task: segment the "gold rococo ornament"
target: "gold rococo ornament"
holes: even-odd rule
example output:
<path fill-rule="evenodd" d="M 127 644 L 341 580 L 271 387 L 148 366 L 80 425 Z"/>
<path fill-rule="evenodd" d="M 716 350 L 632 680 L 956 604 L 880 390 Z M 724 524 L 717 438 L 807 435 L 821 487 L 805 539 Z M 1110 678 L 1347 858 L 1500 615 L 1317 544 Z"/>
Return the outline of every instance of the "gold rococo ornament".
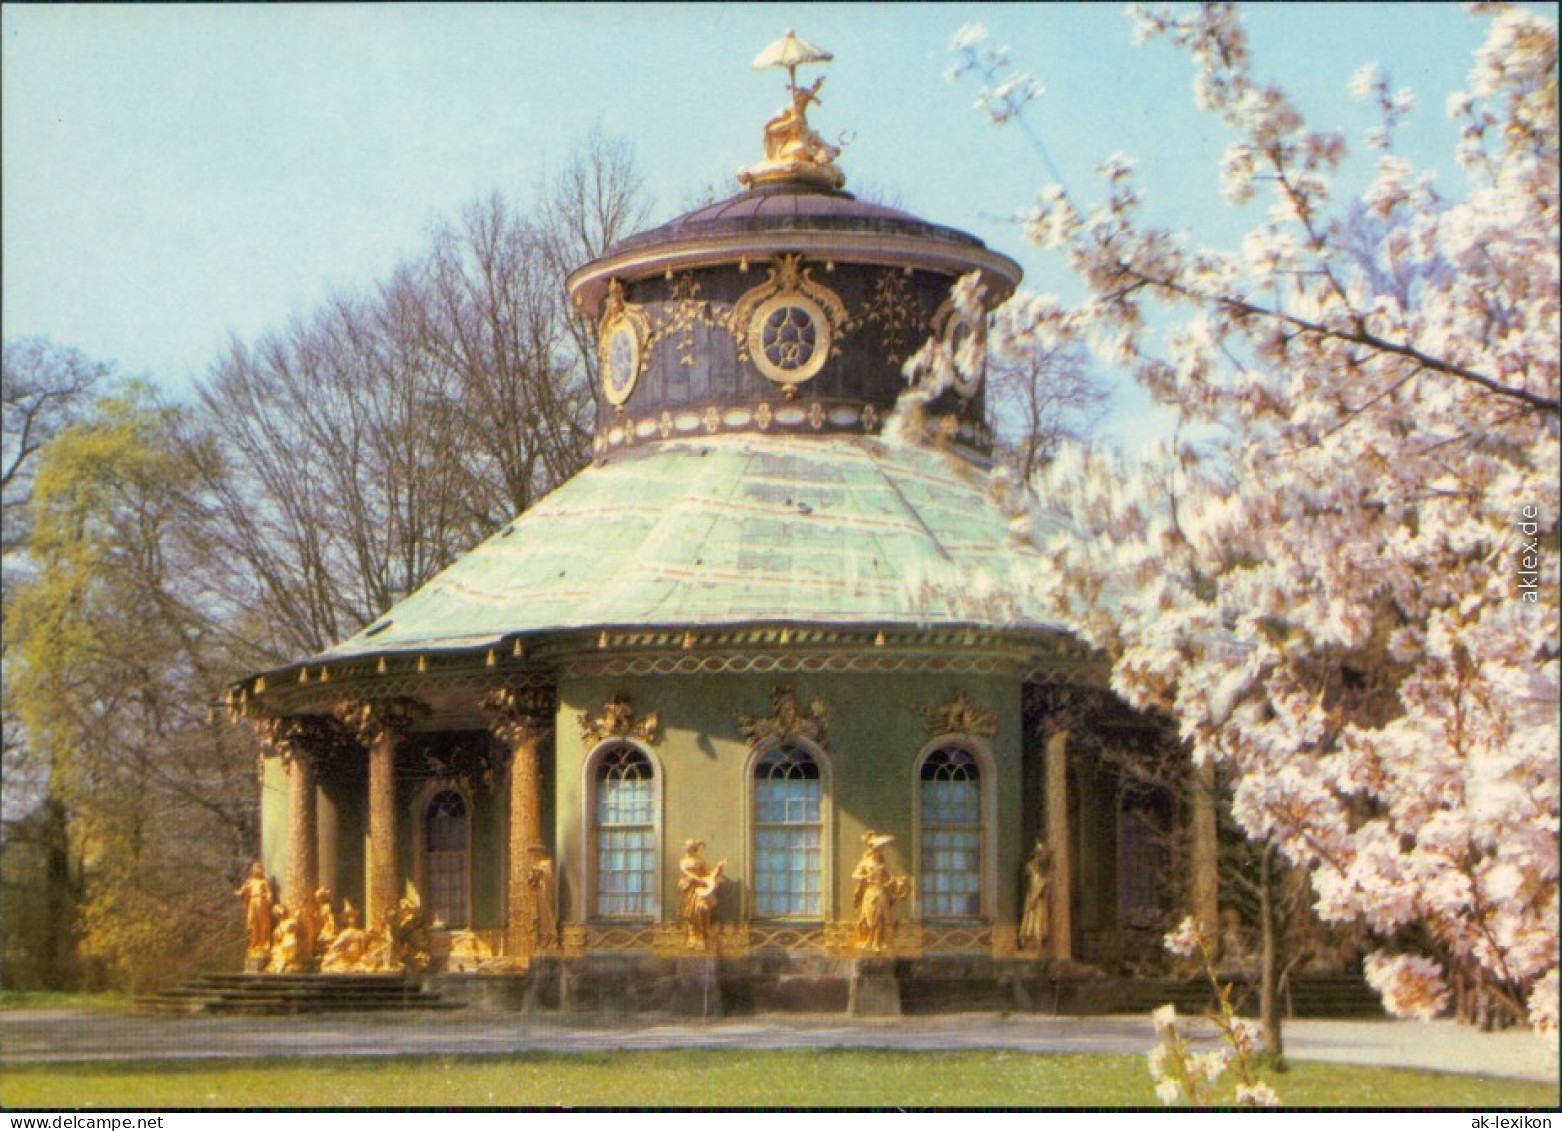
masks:
<path fill-rule="evenodd" d="M 939 327 L 939 335 L 950 360 L 954 376 L 953 388 L 960 397 L 967 400 L 975 396 L 981 386 L 986 367 L 987 327 L 985 315 L 979 311 L 960 310 L 952 300 L 947 300 L 934 315 L 934 324 Z M 962 358 L 962 351 L 969 347 L 971 351 Z"/>
<path fill-rule="evenodd" d="M 738 342 L 740 359 L 751 361 L 763 376 L 790 389 L 816 376 L 823 368 L 848 317 L 846 307 L 834 290 L 812 280 L 810 270 L 802 267 L 802 255 L 782 255 L 769 270 L 768 280 L 744 293 L 734 305 L 731 325 Z"/>
<path fill-rule="evenodd" d="M 649 321 L 641 307 L 627 301 L 623 284 L 617 279 L 610 281 L 599 330 L 598 353 L 603 393 L 609 404 L 619 408 L 626 403 L 644 366 L 645 353 L 651 331 Z"/>

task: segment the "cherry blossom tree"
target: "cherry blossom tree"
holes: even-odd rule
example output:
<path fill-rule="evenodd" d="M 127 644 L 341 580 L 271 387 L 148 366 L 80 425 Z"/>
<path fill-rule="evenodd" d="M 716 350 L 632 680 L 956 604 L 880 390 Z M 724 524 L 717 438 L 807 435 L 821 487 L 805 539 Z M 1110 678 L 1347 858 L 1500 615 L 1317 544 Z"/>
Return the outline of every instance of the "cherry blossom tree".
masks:
<path fill-rule="evenodd" d="M 1048 555 L 1052 572 L 1036 578 L 1070 626 L 1113 658 L 1113 687 L 1136 707 L 1169 712 L 1196 760 L 1215 759 L 1235 781 L 1233 813 L 1247 832 L 1310 871 L 1323 918 L 1366 925 L 1378 941 L 1365 972 L 1395 1014 L 1430 1017 L 1473 990 L 1556 1039 L 1558 1016 L 1558 190 L 1556 25 L 1530 10 L 1496 3 L 1475 7 L 1489 26 L 1465 92 L 1448 98 L 1467 186 L 1447 193 L 1394 150 L 1394 134 L 1414 100 L 1373 67 L 1359 73 L 1352 92 L 1377 104 L 1379 123 L 1366 138 L 1376 172 L 1359 200 L 1336 196 L 1346 139 L 1310 128 L 1294 101 L 1258 76 L 1238 10 L 1223 3 L 1189 9 L 1135 8 L 1139 38 L 1169 40 L 1193 61 L 1195 102 L 1233 134 L 1221 166 L 1226 197 L 1240 208 L 1268 199 L 1268 213 L 1235 249 L 1202 248 L 1148 221 L 1128 158 L 1104 162 L 1105 200 L 1089 207 L 1054 185 L 1026 221 L 1029 237 L 1066 255 L 1089 292 L 1080 304 L 1033 296 L 998 326 L 1047 344 L 1085 340 L 1181 413 L 1178 436 L 1151 460 L 1066 451 L 1038 476 L 1029 508 L 1015 516 Z M 1000 84 L 997 69 L 975 65 L 996 120 L 1014 120 L 1033 87 Z M 953 45 L 968 60 L 992 62 L 970 28 Z"/>

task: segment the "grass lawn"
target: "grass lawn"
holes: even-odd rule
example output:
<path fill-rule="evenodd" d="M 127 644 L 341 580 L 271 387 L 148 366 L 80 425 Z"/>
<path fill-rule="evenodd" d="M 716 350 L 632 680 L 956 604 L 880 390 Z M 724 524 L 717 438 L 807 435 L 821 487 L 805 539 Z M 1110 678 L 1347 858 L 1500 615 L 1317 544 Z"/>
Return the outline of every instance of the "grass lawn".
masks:
<path fill-rule="evenodd" d="M 128 1008 L 131 1003 L 130 995 L 102 992 L 81 993 L 71 992 L 0 990 L 0 1010 L 69 1009 L 96 1012 L 116 1012 Z"/>
<path fill-rule="evenodd" d="M 499 1056 L 177 1062 L 7 1066 L 0 1080 L 0 1104 L 9 1109 L 46 1107 L 159 1108 L 167 1107 L 546 1106 L 1062 1106 L 1157 1106 L 1144 1056 L 1045 1054 L 1000 1050 L 925 1052 L 852 1049 L 818 1050 L 680 1050 L 566 1054 L 540 1053 Z M 1551 1085 L 1364 1066 L 1297 1062 L 1289 1072 L 1269 1077 L 1285 1103 L 1292 1106 L 1512 1108 L 1557 1106 L 1558 1090 Z"/>

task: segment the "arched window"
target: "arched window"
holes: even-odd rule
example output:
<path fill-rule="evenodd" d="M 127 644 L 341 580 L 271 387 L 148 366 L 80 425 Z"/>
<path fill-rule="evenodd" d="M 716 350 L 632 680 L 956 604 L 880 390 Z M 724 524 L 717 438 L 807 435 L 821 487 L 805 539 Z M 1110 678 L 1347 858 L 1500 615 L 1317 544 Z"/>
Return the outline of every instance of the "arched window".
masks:
<path fill-rule="evenodd" d="M 779 746 L 762 755 L 754 766 L 754 914 L 756 918 L 814 918 L 822 918 L 822 808 L 823 792 L 820 765 L 808 752 L 793 746 Z"/>
<path fill-rule="evenodd" d="M 963 747 L 951 745 L 934 749 L 922 762 L 918 781 L 920 808 L 918 867 L 919 915 L 931 919 L 977 919 L 983 914 L 983 846 L 982 795 L 980 767 L 974 755 Z"/>
<path fill-rule="evenodd" d="M 594 912 L 598 917 L 652 919 L 656 914 L 655 772 L 651 760 L 642 750 L 628 743 L 616 743 L 598 753 L 594 773 L 595 891 Z"/>
<path fill-rule="evenodd" d="M 468 879 L 470 872 L 468 806 L 461 793 L 453 789 L 441 789 L 430 797 L 424 810 L 424 873 L 426 889 L 422 897 L 431 920 L 453 927 L 467 926 L 468 904 Z"/>

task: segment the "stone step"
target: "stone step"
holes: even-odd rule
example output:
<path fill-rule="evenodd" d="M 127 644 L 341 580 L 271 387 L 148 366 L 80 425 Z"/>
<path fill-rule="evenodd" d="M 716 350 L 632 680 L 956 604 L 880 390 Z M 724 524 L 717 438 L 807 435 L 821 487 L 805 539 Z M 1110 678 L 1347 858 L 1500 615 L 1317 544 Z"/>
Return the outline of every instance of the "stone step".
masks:
<path fill-rule="evenodd" d="M 461 1008 L 464 1003 L 445 1000 L 442 996 L 398 975 L 299 975 L 209 974 L 198 976 L 184 985 L 136 999 L 136 1008 L 147 1012 L 169 1014 L 268 1014 Z"/>

